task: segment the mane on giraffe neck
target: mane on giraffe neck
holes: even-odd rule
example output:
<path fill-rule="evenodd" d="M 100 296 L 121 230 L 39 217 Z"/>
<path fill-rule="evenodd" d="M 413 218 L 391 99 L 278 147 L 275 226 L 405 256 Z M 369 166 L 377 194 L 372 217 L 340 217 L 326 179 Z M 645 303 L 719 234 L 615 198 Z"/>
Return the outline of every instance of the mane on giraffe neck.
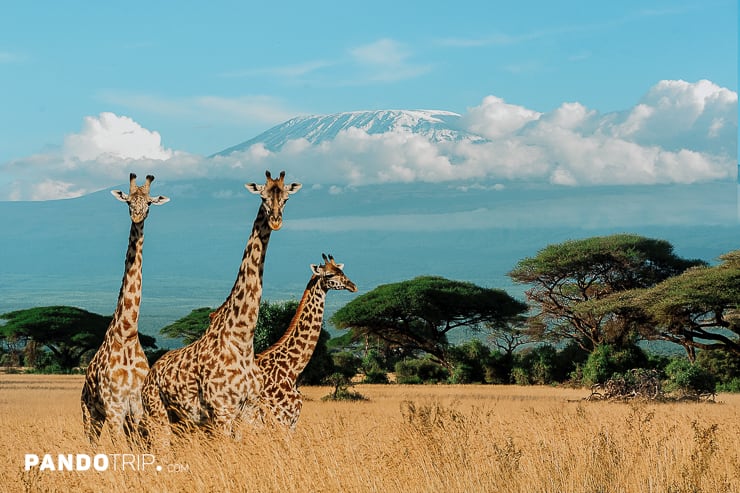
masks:
<path fill-rule="evenodd" d="M 126 254 L 124 272 L 117 303 L 109 329 L 109 333 L 119 337 L 126 342 L 138 335 L 138 323 L 142 285 L 142 258 L 144 235 L 144 221 L 138 222 L 131 221 L 128 248 Z"/>
<path fill-rule="evenodd" d="M 268 224 L 268 217 L 261 205 L 244 251 L 237 277 L 230 293 L 222 305 L 211 314 L 211 322 L 205 333 L 212 336 L 216 332 L 221 332 L 225 327 L 231 331 L 244 333 L 249 343 L 256 327 L 260 300 L 262 295 L 262 284 L 265 258 L 268 244 L 272 230 Z"/>

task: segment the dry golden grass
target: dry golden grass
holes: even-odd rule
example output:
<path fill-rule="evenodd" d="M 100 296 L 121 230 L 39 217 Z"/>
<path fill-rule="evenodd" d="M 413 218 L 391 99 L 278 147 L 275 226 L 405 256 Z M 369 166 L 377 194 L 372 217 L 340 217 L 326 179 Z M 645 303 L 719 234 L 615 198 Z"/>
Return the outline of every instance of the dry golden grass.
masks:
<path fill-rule="evenodd" d="M 242 441 L 208 439 L 198 435 L 175 440 L 169 452 L 149 455 L 106 437 L 97 449 L 90 448 L 83 437 L 79 401 L 82 376 L 0 375 L 0 438 L 4 457 L 0 458 L 0 491 L 89 491 L 128 492 L 134 491 L 385 492 L 740 492 L 740 395 L 720 395 L 717 403 L 656 404 L 589 402 L 580 400 L 589 393 L 582 390 L 503 386 L 358 386 L 354 389 L 370 399 L 363 402 L 323 402 L 319 399 L 330 392 L 328 388 L 302 388 L 307 400 L 296 432 L 242 429 Z M 56 463 L 57 454 L 111 454 L 108 471 L 74 471 L 24 470 L 24 454 L 50 454 Z M 137 461 L 123 470 L 113 470 L 113 454 L 128 454 Z M 138 464 L 151 461 L 163 468 Z"/>

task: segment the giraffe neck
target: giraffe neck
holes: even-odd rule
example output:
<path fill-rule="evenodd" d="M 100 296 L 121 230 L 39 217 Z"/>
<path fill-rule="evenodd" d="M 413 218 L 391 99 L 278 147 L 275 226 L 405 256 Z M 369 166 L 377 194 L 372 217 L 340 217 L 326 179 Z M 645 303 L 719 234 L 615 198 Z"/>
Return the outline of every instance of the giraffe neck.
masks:
<path fill-rule="evenodd" d="M 274 348 L 281 351 L 288 360 L 286 367 L 289 378 L 295 381 L 308 364 L 315 350 L 321 331 L 327 290 L 320 286 L 319 277 L 313 276 L 307 285 L 297 310 L 285 334 L 268 351 Z"/>
<path fill-rule="evenodd" d="M 109 330 L 112 335 L 119 337 L 125 342 L 132 340 L 138 333 L 138 323 L 142 284 L 142 256 L 144 236 L 144 221 L 136 223 L 132 221 L 130 231 L 128 247 L 126 255 L 124 273 L 116 307 Z"/>
<path fill-rule="evenodd" d="M 267 218 L 262 207 L 260 207 L 244 252 L 237 277 L 229 295 L 212 317 L 212 322 L 209 328 L 211 332 L 215 331 L 223 337 L 240 339 L 242 344 L 247 344 L 243 350 L 251 353 L 253 346 L 253 337 L 256 326 L 262 292 L 264 264 L 267 247 L 271 233 Z"/>

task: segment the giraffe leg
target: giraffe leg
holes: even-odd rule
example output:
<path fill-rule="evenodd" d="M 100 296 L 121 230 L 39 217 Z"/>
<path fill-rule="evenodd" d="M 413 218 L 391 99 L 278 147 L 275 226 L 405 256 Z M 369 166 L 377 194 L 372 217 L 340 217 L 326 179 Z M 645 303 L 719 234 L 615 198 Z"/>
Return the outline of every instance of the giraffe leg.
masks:
<path fill-rule="evenodd" d="M 296 392 L 297 396 L 290 407 L 290 414 L 287 418 L 286 423 L 290 428 L 291 430 L 295 430 L 302 408 L 302 398 L 300 393 Z"/>
<path fill-rule="evenodd" d="M 83 426 L 86 437 L 91 444 L 97 444 L 102 431 L 103 425 L 105 424 L 105 420 L 93 415 L 94 413 L 87 404 L 83 402 L 81 407 L 82 407 Z"/>
<path fill-rule="evenodd" d="M 157 440 L 160 447 L 164 450 L 169 448 L 171 430 L 169 424 L 168 414 L 159 392 L 157 385 L 150 381 L 147 381 L 142 389 L 141 398 L 143 409 L 143 414 L 139 426 L 140 432 L 148 446 L 153 446 L 153 441 Z"/>
<path fill-rule="evenodd" d="M 211 420 L 211 424 L 209 427 L 214 434 L 219 434 L 226 437 L 233 438 L 235 437 L 234 430 L 234 421 L 233 417 L 237 413 L 231 412 L 227 409 L 226 409 L 214 414 Z"/>
<path fill-rule="evenodd" d="M 95 444 L 98 442 L 103 426 L 105 423 L 105 416 L 98 412 L 91 394 L 89 387 L 86 384 L 83 388 L 81 402 L 81 406 L 83 422 L 83 429 L 88 440 L 91 444 Z"/>

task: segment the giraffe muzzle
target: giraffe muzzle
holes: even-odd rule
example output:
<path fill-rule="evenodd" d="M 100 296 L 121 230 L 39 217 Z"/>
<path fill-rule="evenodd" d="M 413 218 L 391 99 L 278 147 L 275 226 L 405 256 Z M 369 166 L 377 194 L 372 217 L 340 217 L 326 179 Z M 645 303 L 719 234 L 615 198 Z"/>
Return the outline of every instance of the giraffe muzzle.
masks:
<path fill-rule="evenodd" d="M 270 216 L 268 220 L 268 224 L 271 229 L 275 231 L 281 229 L 283 222 L 281 217 L 274 217 Z"/>

